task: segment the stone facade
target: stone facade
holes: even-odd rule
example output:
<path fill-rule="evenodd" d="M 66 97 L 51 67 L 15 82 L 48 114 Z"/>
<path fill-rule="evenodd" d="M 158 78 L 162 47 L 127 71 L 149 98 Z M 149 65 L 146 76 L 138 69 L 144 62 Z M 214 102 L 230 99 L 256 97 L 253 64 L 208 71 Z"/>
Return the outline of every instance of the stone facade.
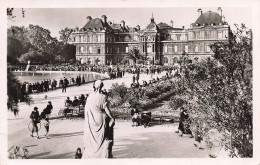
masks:
<path fill-rule="evenodd" d="M 88 15 L 86 25 L 80 29 L 75 29 L 72 35 L 71 42 L 76 45 L 76 59 L 82 63 L 95 64 L 120 64 L 127 55 L 130 50 L 137 49 L 139 53 L 148 57 L 148 63 L 152 64 L 173 65 L 185 54 L 189 59 L 197 61 L 207 57 L 211 57 L 213 53 L 208 45 L 220 41 L 227 42 L 231 36 L 230 28 L 228 24 L 222 20 L 222 17 L 218 13 L 209 11 L 201 14 L 195 22 L 191 24 L 191 27 L 187 29 L 181 28 L 174 28 L 164 23 L 156 24 L 154 18 L 152 17 L 149 25 L 144 29 L 140 29 L 139 24 L 135 27 L 128 27 L 123 20 L 118 24 L 107 21 L 107 17 L 104 15 L 100 18 L 93 19 Z M 132 64 L 131 59 L 128 63 Z"/>

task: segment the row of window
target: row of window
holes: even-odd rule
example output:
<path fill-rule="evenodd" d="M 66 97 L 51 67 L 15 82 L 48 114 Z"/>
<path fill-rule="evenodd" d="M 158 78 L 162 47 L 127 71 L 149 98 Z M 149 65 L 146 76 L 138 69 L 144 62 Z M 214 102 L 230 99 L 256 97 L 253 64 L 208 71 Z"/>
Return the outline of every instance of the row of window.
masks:
<path fill-rule="evenodd" d="M 187 35 L 185 34 L 174 34 L 167 36 L 167 40 L 187 40 Z"/>
<path fill-rule="evenodd" d="M 188 45 L 175 45 L 169 44 L 164 46 L 164 51 L 165 53 L 170 52 L 168 53 L 175 52 L 184 52 L 182 51 L 188 52 Z"/>
<path fill-rule="evenodd" d="M 88 46 L 78 45 L 76 48 L 76 52 L 77 54 L 90 53 L 98 53 L 96 54 L 104 53 L 104 50 L 100 48 L 102 47 L 100 46 Z M 106 53 L 114 53 L 112 52 L 119 53 L 128 53 L 128 47 L 114 47 L 114 51 L 112 47 L 106 47 Z"/>
<path fill-rule="evenodd" d="M 182 51 L 189 52 L 211 52 L 211 50 L 209 46 L 209 44 L 199 43 L 201 44 L 189 45 L 191 46 L 185 45 L 177 45 L 169 44 L 164 46 L 164 51 L 165 53 L 169 53 L 176 52 L 174 53 L 180 52 L 184 52 Z M 96 54 L 104 53 L 103 49 L 101 49 L 101 46 L 84 46 L 78 45 L 76 49 L 76 51 L 78 54 L 89 53 L 98 53 Z M 111 47 L 106 47 L 106 53 L 128 53 L 130 48 L 121 46 L 122 47 L 114 47 L 114 49 Z M 152 45 L 147 45 L 147 47 L 146 48 L 143 44 L 141 47 L 142 52 L 153 53 L 156 51 L 155 48 L 155 44 L 150 44 Z"/>
<path fill-rule="evenodd" d="M 228 30 L 219 30 L 217 31 L 197 31 L 189 32 L 189 39 L 226 39 L 228 36 Z"/>
<path fill-rule="evenodd" d="M 189 45 L 191 46 L 185 45 L 175 45 L 169 44 L 164 46 L 164 51 L 165 53 L 169 53 L 176 52 L 174 53 L 180 52 L 184 52 L 182 51 L 189 52 L 196 52 L 194 53 L 201 52 L 211 52 L 211 50 L 209 44 L 199 43 L 201 44 Z"/>

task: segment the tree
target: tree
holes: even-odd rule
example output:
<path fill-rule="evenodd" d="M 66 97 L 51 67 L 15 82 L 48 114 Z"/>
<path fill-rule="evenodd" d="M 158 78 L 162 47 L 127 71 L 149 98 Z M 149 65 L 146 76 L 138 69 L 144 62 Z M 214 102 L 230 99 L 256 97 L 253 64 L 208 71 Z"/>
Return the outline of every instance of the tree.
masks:
<path fill-rule="evenodd" d="M 20 90 L 21 84 L 18 79 L 14 76 L 12 72 L 8 70 L 7 75 L 7 92 L 8 98 L 7 102 L 9 105 L 13 105 L 18 103 L 18 99 L 21 97 L 21 93 Z"/>
<path fill-rule="evenodd" d="M 182 83 L 182 93 L 175 98 L 180 98 L 184 101 L 189 112 L 194 125 L 202 122 L 204 124 L 200 124 L 202 132 L 210 145 L 214 144 L 215 140 L 209 135 L 210 130 L 214 130 L 220 134 L 220 145 L 224 146 L 229 152 L 231 157 L 252 157 L 253 152 L 252 119 L 253 114 L 252 103 L 252 41 L 251 32 L 242 24 L 241 28 L 236 25 L 237 29 L 234 33 L 234 37 L 228 42 L 218 42 L 211 45 L 211 48 L 214 53 L 214 59 L 206 59 L 202 62 L 191 64 L 187 64 L 184 72 L 184 76 L 181 81 Z"/>
<path fill-rule="evenodd" d="M 28 61 L 35 62 L 43 63 L 47 63 L 51 60 L 49 59 L 44 55 L 41 53 L 37 51 L 32 50 L 29 52 L 24 54 L 23 53 L 19 59 L 20 62 L 23 63 L 27 63 Z"/>
<path fill-rule="evenodd" d="M 76 47 L 75 45 L 67 44 L 66 45 L 62 45 L 61 48 L 61 54 L 64 59 L 65 57 L 65 61 L 67 62 L 70 62 L 71 60 L 75 61 L 76 59 Z"/>
<path fill-rule="evenodd" d="M 147 58 L 145 55 L 141 55 L 138 49 L 132 49 L 134 50 L 130 50 L 127 55 L 127 56 L 124 57 L 123 62 L 127 60 L 128 59 L 133 60 L 134 64 L 136 64 L 136 62 L 141 60 L 142 61 L 144 62 Z"/>
<path fill-rule="evenodd" d="M 60 36 L 59 40 L 60 39 L 63 44 L 63 45 L 67 45 L 70 39 L 71 35 L 73 31 L 74 30 L 69 28 L 65 27 L 67 28 L 61 29 L 59 32 Z"/>
<path fill-rule="evenodd" d="M 51 37 L 50 31 L 48 29 L 44 29 L 44 28 L 37 25 L 34 25 L 30 24 L 28 28 L 27 37 L 27 38 L 31 44 L 34 48 L 36 50 L 43 53 L 51 55 L 58 54 L 57 52 L 58 48 L 58 40 L 55 38 Z"/>

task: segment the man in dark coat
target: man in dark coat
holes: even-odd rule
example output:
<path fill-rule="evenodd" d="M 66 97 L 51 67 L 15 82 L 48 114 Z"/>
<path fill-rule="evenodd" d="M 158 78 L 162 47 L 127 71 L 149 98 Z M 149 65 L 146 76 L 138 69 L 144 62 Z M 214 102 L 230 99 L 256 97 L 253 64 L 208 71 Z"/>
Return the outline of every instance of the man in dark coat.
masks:
<path fill-rule="evenodd" d="M 31 113 L 30 117 L 32 121 L 32 125 L 33 127 L 31 131 L 32 132 L 31 137 L 34 137 L 33 134 L 35 131 L 37 133 L 37 137 L 39 140 L 38 130 L 38 126 L 37 125 L 40 121 L 40 117 L 38 109 L 38 107 L 34 107 L 34 109 Z"/>

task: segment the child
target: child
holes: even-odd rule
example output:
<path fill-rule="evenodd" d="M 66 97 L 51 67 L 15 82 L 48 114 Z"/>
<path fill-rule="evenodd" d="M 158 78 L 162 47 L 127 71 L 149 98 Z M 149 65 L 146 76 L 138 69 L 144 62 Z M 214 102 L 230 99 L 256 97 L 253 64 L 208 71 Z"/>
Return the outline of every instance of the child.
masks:
<path fill-rule="evenodd" d="M 197 147 L 202 150 L 204 149 L 201 145 L 201 140 L 202 142 L 203 138 L 200 128 L 200 124 L 196 124 L 195 131 L 195 141 L 194 146 Z"/>
<path fill-rule="evenodd" d="M 51 139 L 49 137 L 49 126 L 50 124 L 49 119 L 47 116 L 44 121 L 44 125 L 46 132 L 45 136 L 47 139 Z"/>
<path fill-rule="evenodd" d="M 81 148 L 77 148 L 76 154 L 75 155 L 75 159 L 81 159 L 82 157 Z"/>

